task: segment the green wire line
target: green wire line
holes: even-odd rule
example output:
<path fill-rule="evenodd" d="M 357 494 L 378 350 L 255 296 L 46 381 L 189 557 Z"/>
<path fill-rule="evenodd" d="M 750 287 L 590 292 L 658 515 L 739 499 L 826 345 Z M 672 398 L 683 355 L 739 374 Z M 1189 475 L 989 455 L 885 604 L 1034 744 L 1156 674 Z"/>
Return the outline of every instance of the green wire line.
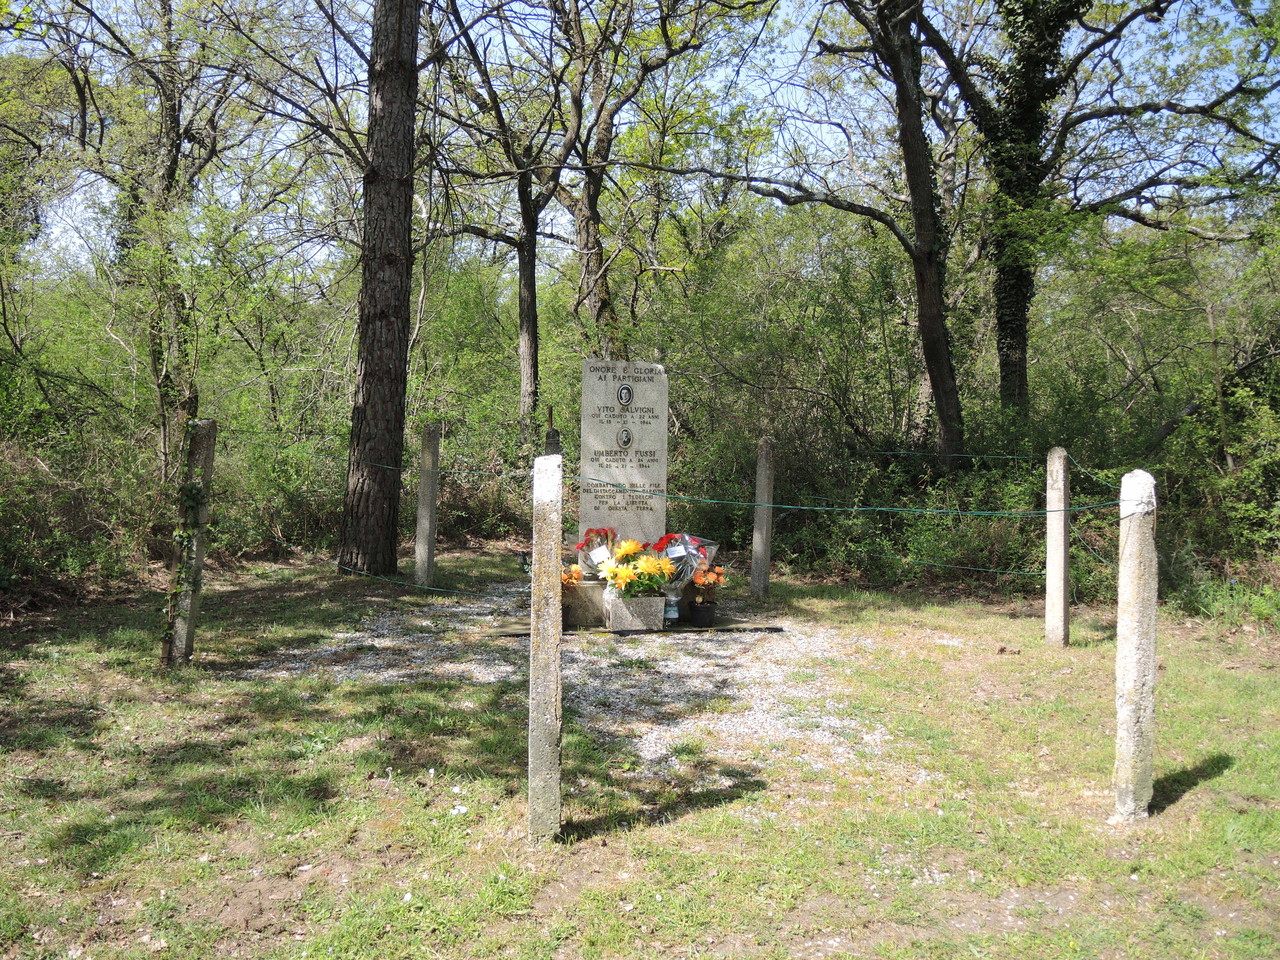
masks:
<path fill-rule="evenodd" d="M 921 560 L 910 557 L 905 557 L 895 554 L 889 554 L 867 553 L 866 555 L 889 559 L 895 559 L 905 563 L 911 563 L 935 567 L 1010 575 L 1039 577 L 1044 576 L 1046 571 L 1019 571 L 950 564 Z"/>
<path fill-rule="evenodd" d="M 877 512 L 898 514 L 962 516 L 1025 517 L 1047 516 L 1059 512 L 1070 513 L 1117 505 L 1119 500 L 1066 508 L 1062 510 L 1013 511 L 1009 510 L 967 511 L 956 509 L 947 510 L 875 506 L 858 507 L 850 506 L 817 506 L 763 503 L 748 501 L 722 500 L 664 493 L 629 487 L 599 478 L 574 476 L 565 479 L 596 483 L 626 492 L 672 500 L 720 505 L 751 507 L 765 506 L 776 510 L 803 510 L 821 512 Z"/>
<path fill-rule="evenodd" d="M 499 477 L 517 477 L 528 479 L 529 475 L 524 471 L 497 471 L 451 469 L 438 471 L 442 474 L 466 474 L 483 475 Z M 283 448 L 278 444 L 240 440 L 239 444 L 278 451 Z M 402 466 L 394 466 L 366 460 L 358 460 L 357 463 L 403 472 L 407 469 Z M 313 455 L 325 457 L 332 460 L 347 460 L 347 456 L 342 454 L 328 454 L 318 451 L 313 451 Z M 285 447 L 301 446 L 306 441 L 299 441 L 285 445 Z M 226 431 L 230 433 L 236 431 Z"/>
<path fill-rule="evenodd" d="M 1119 486 L 1111 483 L 1103 479 L 1085 468 L 1068 452 L 1067 456 L 1070 461 L 1080 472 L 1089 477 L 1098 483 L 1109 488 L 1119 490 Z"/>
<path fill-rule="evenodd" d="M 449 470 L 440 470 L 439 473 L 444 474 L 457 474 L 480 475 L 491 476 L 503 478 L 518 478 L 526 481 L 531 480 L 531 473 L 524 471 L 509 471 L 505 472 L 478 470 L 451 469 Z"/>
<path fill-rule="evenodd" d="M 871 450 L 863 452 L 859 455 L 866 456 L 911 456 L 933 458 L 1001 459 L 1006 460 L 1038 460 L 1042 458 L 1032 455 L 1003 455 L 991 454 L 943 453 L 916 451 Z"/>
<path fill-rule="evenodd" d="M 1080 533 L 1075 525 L 1071 523 L 1071 532 L 1089 552 L 1099 560 L 1108 566 L 1115 568 L 1116 564 L 1112 561 L 1104 557 L 1096 551 Z"/>
<path fill-rule="evenodd" d="M 259 431 L 233 427 L 220 427 L 219 432 L 220 436 L 224 435 L 243 436 L 259 436 L 280 438 L 280 434 L 272 431 Z M 348 441 L 349 437 L 345 435 L 337 435 L 316 433 L 314 434 L 305 434 L 298 440 L 291 442 L 288 446 L 298 445 L 306 441 L 319 439 L 323 440 Z"/>
<path fill-rule="evenodd" d="M 279 444 L 274 444 L 257 441 L 251 441 L 242 439 L 238 441 L 241 445 L 279 451 L 286 448 L 299 446 L 303 445 L 301 441 L 294 443 L 288 444 L 283 447 Z M 390 465 L 359 459 L 358 463 L 396 471 L 404 471 L 403 467 Z M 326 454 L 320 451 L 312 451 L 312 456 L 319 456 L 334 460 L 348 460 L 347 456 L 340 454 Z"/>
<path fill-rule="evenodd" d="M 484 594 L 473 592 L 453 589 L 432 587 L 372 574 L 339 564 L 334 561 L 326 561 L 331 562 L 340 570 L 362 576 L 367 578 L 379 580 L 390 584 L 432 592 L 475 597 L 485 599 L 495 599 L 497 595 Z"/>

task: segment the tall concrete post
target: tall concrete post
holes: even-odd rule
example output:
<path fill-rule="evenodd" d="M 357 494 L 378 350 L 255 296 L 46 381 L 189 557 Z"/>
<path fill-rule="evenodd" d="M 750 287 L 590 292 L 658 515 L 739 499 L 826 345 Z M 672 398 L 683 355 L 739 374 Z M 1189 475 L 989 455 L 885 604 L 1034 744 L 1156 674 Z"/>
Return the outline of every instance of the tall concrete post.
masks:
<path fill-rule="evenodd" d="M 441 426 L 434 422 L 425 428 L 422 434 L 416 522 L 415 547 L 415 583 L 424 586 L 429 586 L 433 583 L 437 524 L 437 506 L 439 483 Z"/>
<path fill-rule="evenodd" d="M 528 753 L 528 836 L 531 841 L 542 841 L 558 835 L 561 825 L 561 747 L 562 725 L 561 646 L 561 543 L 563 535 L 563 512 L 562 495 L 563 463 L 560 455 L 549 455 L 536 458 L 533 473 L 533 515 Z"/>
<path fill-rule="evenodd" d="M 1115 810 L 1111 823 L 1128 822 L 1146 817 L 1153 793 L 1153 781 L 1157 605 L 1157 559 L 1154 535 L 1156 516 L 1156 490 L 1154 477 L 1139 469 L 1123 476 L 1120 497 L 1120 529 L 1116 664 L 1116 752 L 1114 776 Z"/>
<path fill-rule="evenodd" d="M 771 561 L 771 545 L 773 521 L 773 495 L 774 479 L 773 456 L 774 445 L 770 437 L 766 436 L 761 439 L 758 449 L 756 479 L 750 591 L 753 598 L 762 599 L 768 596 Z"/>
<path fill-rule="evenodd" d="M 175 598 L 162 648 L 161 660 L 166 665 L 189 662 L 193 656 L 196 625 L 199 612 L 209 515 L 208 505 L 210 493 L 217 429 L 217 421 L 209 419 L 188 421 L 187 458 L 183 482 L 179 495 L 179 521 L 177 529 L 179 560 L 174 583 Z"/>
<path fill-rule="evenodd" d="M 1069 541 L 1070 534 L 1068 454 L 1065 448 L 1055 447 L 1048 453 L 1046 491 L 1046 548 L 1045 635 L 1047 643 L 1065 646 L 1069 641 L 1070 612 Z"/>

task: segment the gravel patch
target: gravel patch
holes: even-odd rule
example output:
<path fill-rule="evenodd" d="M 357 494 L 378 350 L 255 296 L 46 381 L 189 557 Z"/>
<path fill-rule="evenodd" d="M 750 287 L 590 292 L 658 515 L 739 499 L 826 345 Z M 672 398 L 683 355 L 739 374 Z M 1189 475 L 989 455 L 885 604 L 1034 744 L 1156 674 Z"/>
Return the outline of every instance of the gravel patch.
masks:
<path fill-rule="evenodd" d="M 714 754 L 720 761 L 752 765 L 778 752 L 819 769 L 881 752 L 889 736 L 882 726 L 865 724 L 850 716 L 831 676 L 831 664 L 853 660 L 872 646 L 872 640 L 850 636 L 805 621 L 774 621 L 781 632 L 752 630 L 614 635 L 598 632 L 565 635 L 562 664 L 566 707 L 593 733 L 629 741 L 650 776 L 680 767 L 679 753 L 693 746 Z M 475 683 L 526 682 L 528 637 L 497 637 L 491 632 L 503 621 L 528 613 L 527 584 L 502 584 L 483 599 L 457 601 L 409 611 L 382 611 L 324 643 L 282 653 L 237 673 L 245 680 L 325 675 L 336 682 L 415 683 L 446 679 Z"/>

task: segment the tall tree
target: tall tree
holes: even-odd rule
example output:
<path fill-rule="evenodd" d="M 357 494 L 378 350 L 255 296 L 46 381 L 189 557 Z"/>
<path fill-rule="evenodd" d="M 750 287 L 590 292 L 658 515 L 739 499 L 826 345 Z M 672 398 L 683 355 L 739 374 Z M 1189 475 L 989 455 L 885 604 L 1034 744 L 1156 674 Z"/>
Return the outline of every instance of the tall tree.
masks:
<path fill-rule="evenodd" d="M 110 207 L 114 259 L 107 266 L 120 292 L 115 306 L 142 326 L 143 350 L 154 388 L 158 459 L 162 477 L 174 474 L 183 421 L 199 414 L 200 331 L 197 304 L 184 280 L 179 248 L 194 234 L 188 221 L 192 207 L 225 156 L 240 149 L 256 133 L 253 118 L 237 108 L 236 91 L 244 84 L 239 62 L 210 47 L 206 38 L 219 30 L 218 14 L 166 0 L 140 0 L 128 8 L 71 0 L 65 4 L 34 4 L 26 10 L 31 22 L 16 34 L 23 48 L 61 76 L 69 95 L 41 118 L 59 138 L 70 163 L 102 186 Z"/>
<path fill-rule="evenodd" d="M 441 25 L 432 24 L 434 45 L 448 51 L 443 60 L 447 94 L 429 105 L 459 136 L 440 136 L 434 147 L 438 154 L 436 162 L 451 182 L 455 195 L 467 192 L 470 200 L 454 212 L 459 224 L 432 231 L 438 234 L 465 233 L 506 245 L 515 251 L 517 261 L 519 412 L 525 443 L 533 441 L 539 395 L 539 340 L 537 274 L 541 221 L 559 186 L 578 133 L 579 116 L 564 107 L 563 98 L 581 99 L 585 76 L 568 77 L 568 62 L 557 56 L 546 9 L 541 5 L 510 2 L 489 11 L 466 8 L 457 0 L 444 0 Z M 491 201 L 494 187 L 505 188 L 497 204 L 477 202 L 477 193 Z"/>
<path fill-rule="evenodd" d="M 582 320 L 586 339 L 601 357 L 626 357 L 627 343 L 614 301 L 610 272 L 614 251 L 610 250 L 605 212 L 612 171 L 619 161 L 616 151 L 624 123 L 642 91 L 675 60 L 712 44 L 740 25 L 766 14 L 773 6 L 771 0 L 751 0 L 737 5 L 710 0 L 610 0 L 597 4 L 558 0 L 553 4 L 555 41 L 566 61 L 564 79 L 578 88 L 560 100 L 568 112 L 561 126 L 577 133 L 571 150 L 575 177 L 562 179 L 556 188 L 556 200 L 572 217 L 580 280 L 575 306 Z"/>
<path fill-rule="evenodd" d="M 813 28 L 835 38 L 817 40 L 817 55 L 801 65 L 812 74 L 800 81 L 824 113 L 817 119 L 803 107 L 794 108 L 795 129 L 830 131 L 831 139 L 812 133 L 814 153 L 797 139 L 775 162 L 783 168 L 775 176 L 733 174 L 707 169 L 692 171 L 742 181 L 750 191 L 790 205 L 821 204 L 868 220 L 888 230 L 910 260 L 915 282 L 915 326 L 928 382 L 920 395 L 932 402 L 937 428 L 935 447 L 951 464 L 964 449 L 964 420 L 947 317 L 947 271 L 957 200 L 947 193 L 964 191 L 962 186 L 940 184 L 944 167 L 956 168 L 959 130 L 944 88 L 925 76 L 921 37 L 914 21 L 916 0 L 840 0 L 848 20 L 821 22 Z M 828 74 L 847 72 L 857 91 L 848 115 L 838 116 L 834 92 L 846 78 Z M 880 150 L 885 139 L 894 147 L 890 162 L 863 157 L 858 150 Z"/>
<path fill-rule="evenodd" d="M 946 320 L 946 275 L 949 238 L 947 226 L 941 215 L 933 149 L 925 128 L 926 98 L 922 82 L 921 41 L 909 17 L 915 0 L 893 0 L 871 4 L 843 0 L 844 9 L 866 32 L 869 50 L 891 81 L 899 145 L 909 200 L 911 233 L 900 231 L 900 239 L 911 260 L 916 281 L 918 333 L 937 413 L 939 453 L 949 455 L 963 453 L 964 442 L 962 410 Z"/>
<path fill-rule="evenodd" d="M 1028 321 L 1045 234 L 1054 233 L 1051 207 L 1070 187 L 1066 202 L 1077 209 L 1114 214 L 1155 226 L 1166 222 L 1164 213 L 1194 195 L 1201 201 L 1234 198 L 1237 185 L 1271 172 L 1277 152 L 1276 133 L 1267 131 L 1269 99 L 1280 86 L 1274 70 L 1278 44 L 1270 11 L 1255 13 L 1250 4 L 1154 0 L 1129 6 L 1096 4 L 1090 0 L 993 0 L 994 9 L 915 6 L 915 17 L 926 44 L 942 58 L 978 132 L 992 188 L 991 241 L 994 258 L 994 313 L 1002 405 L 1021 410 L 1028 405 Z"/>
<path fill-rule="evenodd" d="M 363 179 L 363 241 L 358 328 L 358 361 L 350 436 L 348 473 L 338 560 L 339 567 L 381 576 L 396 572 L 399 505 L 403 448 L 413 260 L 412 220 L 413 214 L 419 0 L 374 0 L 369 58 L 369 113 L 366 168 Z"/>

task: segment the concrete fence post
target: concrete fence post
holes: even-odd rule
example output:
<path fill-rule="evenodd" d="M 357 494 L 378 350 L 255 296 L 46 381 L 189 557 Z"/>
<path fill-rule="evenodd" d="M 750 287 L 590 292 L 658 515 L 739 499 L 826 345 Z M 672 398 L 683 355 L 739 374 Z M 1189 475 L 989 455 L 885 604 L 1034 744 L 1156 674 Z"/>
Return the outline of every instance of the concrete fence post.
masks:
<path fill-rule="evenodd" d="M 173 599 L 161 654 L 162 663 L 167 666 L 189 662 L 193 656 L 196 625 L 199 613 L 209 514 L 209 503 L 217 429 L 217 421 L 209 419 L 188 421 L 187 455 L 183 481 L 179 493 L 179 519 L 177 527 L 178 561 L 173 590 Z"/>
<path fill-rule="evenodd" d="M 1065 646 L 1069 643 L 1070 615 L 1069 591 L 1070 483 L 1067 450 L 1056 446 L 1048 454 L 1046 479 L 1046 548 L 1045 635 L 1047 643 Z"/>
<path fill-rule="evenodd" d="M 419 585 L 431 587 L 434 575 L 436 534 L 437 530 L 437 507 L 439 484 L 441 427 L 437 422 L 426 426 L 422 434 L 417 506 L 415 544 L 415 582 Z"/>
<path fill-rule="evenodd" d="M 1115 810 L 1111 823 L 1130 822 L 1147 816 L 1153 793 L 1157 604 L 1157 557 L 1154 537 L 1157 505 L 1155 479 L 1140 469 L 1124 475 L 1121 486 L 1116 665 L 1116 753 L 1114 774 Z"/>
<path fill-rule="evenodd" d="M 773 521 L 773 505 L 774 470 L 773 461 L 774 444 L 770 437 L 764 436 L 759 443 L 757 459 L 754 520 L 750 582 L 750 593 L 753 598 L 763 599 L 768 596 L 771 564 L 771 545 Z"/>
<path fill-rule="evenodd" d="M 563 460 L 558 454 L 536 458 L 533 471 L 533 510 L 528 752 L 528 837 L 533 843 L 553 838 L 561 831 L 561 749 L 562 727 L 561 637 L 561 543 L 563 535 Z"/>

